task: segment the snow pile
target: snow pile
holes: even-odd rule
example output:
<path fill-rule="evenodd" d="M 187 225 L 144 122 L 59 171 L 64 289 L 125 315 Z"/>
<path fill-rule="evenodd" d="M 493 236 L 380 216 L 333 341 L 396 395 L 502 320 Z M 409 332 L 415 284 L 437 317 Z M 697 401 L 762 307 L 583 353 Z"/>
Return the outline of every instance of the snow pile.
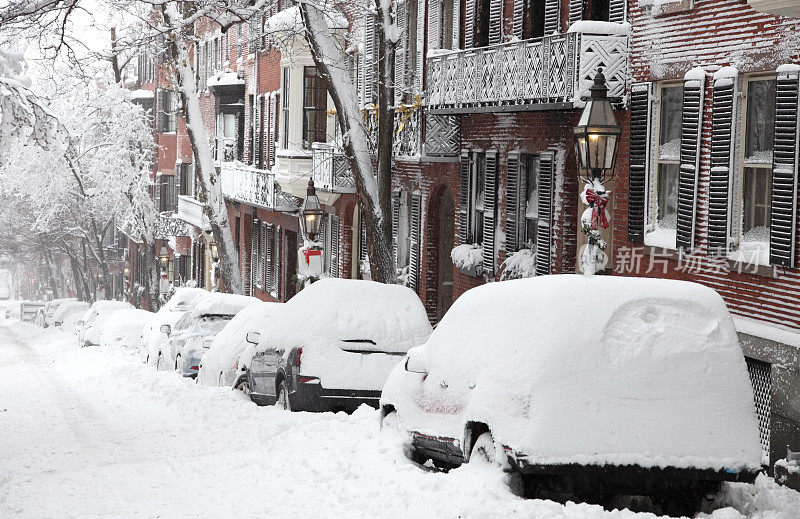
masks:
<path fill-rule="evenodd" d="M 131 99 L 154 99 L 154 91 L 150 90 L 142 89 L 138 89 L 131 92 Z"/>
<path fill-rule="evenodd" d="M 425 310 L 418 296 L 407 287 L 360 280 L 324 278 L 308 286 L 283 305 L 275 317 L 276 325 L 263 334 L 257 348 L 249 348 L 241 355 L 245 362 L 254 352 L 274 348 L 285 351 L 287 355 L 292 347 L 303 347 L 301 374 L 320 378 L 322 386 L 327 388 L 380 390 L 391 369 L 402 359 L 402 355 L 374 355 L 366 352 L 404 353 L 426 341 L 432 330 Z"/>
<path fill-rule="evenodd" d="M 462 270 L 470 270 L 482 266 L 483 251 L 481 246 L 477 244 L 464 244 L 454 247 L 451 251 L 451 258 L 455 266 Z"/>
<path fill-rule="evenodd" d="M 529 456 L 530 463 L 635 464 L 645 467 L 760 469 L 761 449 L 751 386 L 733 322 L 721 297 L 708 287 L 686 282 L 656 279 L 561 275 L 493 283 L 469 290 L 455 302 L 425 345 L 414 351 L 428 371 L 426 379 L 397 366 L 383 390 L 382 403 L 393 404 L 404 427 L 429 435 L 463 438 L 466 421 L 473 420 L 491 424 L 495 440 Z"/>
<path fill-rule="evenodd" d="M 246 342 L 247 332 L 256 331 L 260 333 L 267 333 L 267 328 L 272 325 L 272 317 L 280 307 L 280 303 L 257 302 L 243 309 L 215 336 L 209 349 L 203 356 L 197 379 L 198 383 L 206 386 L 231 385 L 235 382 L 235 367 L 245 349 L 250 345 Z"/>
<path fill-rule="evenodd" d="M 536 254 L 532 249 L 525 248 L 513 253 L 507 257 L 501 266 L 502 271 L 501 276 L 501 280 L 508 280 L 533 277 L 536 275 Z"/>
<path fill-rule="evenodd" d="M 80 301 L 61 303 L 54 313 L 51 320 L 54 323 L 58 322 L 64 324 L 67 317 L 83 314 L 89 309 L 90 305 L 89 303 Z"/>
<path fill-rule="evenodd" d="M 223 86 L 244 85 L 245 83 L 244 79 L 239 77 L 236 72 L 225 72 L 223 71 L 209 78 L 207 83 L 209 88 Z"/>
<path fill-rule="evenodd" d="M 728 255 L 729 260 L 736 262 L 753 265 L 769 266 L 770 248 L 770 229 L 766 227 L 755 227 L 743 235 L 738 247 L 736 251 L 731 251 Z"/>
<path fill-rule="evenodd" d="M 763 338 L 795 347 L 800 349 L 800 331 L 786 329 L 774 324 L 767 323 L 739 316 L 735 316 L 734 321 L 737 331 L 741 333 Z"/>
<path fill-rule="evenodd" d="M 567 32 L 572 33 L 597 34 L 603 35 L 628 36 L 631 31 L 631 25 L 626 22 L 621 23 L 587 20 L 581 20 L 571 24 Z"/>
<path fill-rule="evenodd" d="M 649 246 L 670 249 L 676 249 L 676 228 L 667 228 L 656 225 L 653 231 L 646 232 L 644 239 L 644 244 Z"/>

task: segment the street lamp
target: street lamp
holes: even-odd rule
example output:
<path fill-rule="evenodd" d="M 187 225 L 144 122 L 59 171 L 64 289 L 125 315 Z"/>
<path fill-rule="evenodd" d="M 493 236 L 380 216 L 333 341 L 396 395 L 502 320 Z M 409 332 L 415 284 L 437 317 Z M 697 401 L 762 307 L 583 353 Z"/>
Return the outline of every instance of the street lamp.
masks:
<path fill-rule="evenodd" d="M 169 254 L 167 249 L 165 245 L 162 245 L 159 254 L 159 259 L 161 263 L 162 268 L 166 269 L 168 266 L 169 258 Z"/>
<path fill-rule="evenodd" d="M 314 187 L 313 179 L 310 179 L 308 183 L 307 195 L 303 203 L 301 212 L 303 220 L 303 226 L 304 232 L 308 239 L 313 242 L 319 233 L 323 213 Z"/>
<path fill-rule="evenodd" d="M 123 273 L 126 278 L 130 276 L 131 270 L 131 266 L 130 261 L 126 260 L 123 265 Z"/>
<path fill-rule="evenodd" d="M 217 243 L 212 241 L 210 244 L 210 248 L 211 256 L 212 260 L 215 262 L 219 261 L 219 255 Z"/>
<path fill-rule="evenodd" d="M 590 91 L 590 96 L 587 101 L 578 124 L 574 129 L 576 141 L 576 153 L 580 178 L 593 185 L 596 179 L 601 184 L 613 178 L 613 171 L 621 129 L 618 124 L 608 97 L 605 77 L 599 68 Z"/>
<path fill-rule="evenodd" d="M 608 228 L 610 224 L 610 215 L 606 209 L 610 194 L 603 184 L 612 179 L 621 129 L 618 124 L 607 94 L 608 90 L 602 69 L 598 69 L 585 106 L 578 124 L 574 129 L 577 161 L 579 177 L 587 184 L 581 195 L 582 201 L 589 207 L 581 217 L 582 231 L 588 238 L 581 255 L 581 269 L 585 275 L 593 275 L 600 265 L 608 259 L 604 252 L 607 246 L 601 235 L 600 228 Z"/>

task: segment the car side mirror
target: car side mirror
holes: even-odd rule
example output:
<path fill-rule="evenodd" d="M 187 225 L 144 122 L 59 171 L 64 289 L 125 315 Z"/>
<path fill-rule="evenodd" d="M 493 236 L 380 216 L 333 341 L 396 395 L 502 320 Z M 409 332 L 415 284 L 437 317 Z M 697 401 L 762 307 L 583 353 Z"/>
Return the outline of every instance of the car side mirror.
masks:
<path fill-rule="evenodd" d="M 84 325 L 84 321 L 82 320 L 80 320 L 76 322 L 77 326 L 82 326 Z"/>
<path fill-rule="evenodd" d="M 204 339 L 202 346 L 207 349 L 210 348 L 211 345 L 213 341 L 212 339 L 206 339 L 205 341 Z"/>
<path fill-rule="evenodd" d="M 246 336 L 246 342 L 256 345 L 259 343 L 260 339 L 260 333 L 256 331 L 249 331 Z"/>
<path fill-rule="evenodd" d="M 163 333 L 169 336 L 171 333 L 171 326 L 168 324 L 163 324 L 162 326 L 161 324 L 160 331 Z"/>
<path fill-rule="evenodd" d="M 427 375 L 428 372 L 425 355 L 419 352 L 417 352 L 407 355 L 405 362 L 405 370 L 409 372 L 418 373 Z"/>

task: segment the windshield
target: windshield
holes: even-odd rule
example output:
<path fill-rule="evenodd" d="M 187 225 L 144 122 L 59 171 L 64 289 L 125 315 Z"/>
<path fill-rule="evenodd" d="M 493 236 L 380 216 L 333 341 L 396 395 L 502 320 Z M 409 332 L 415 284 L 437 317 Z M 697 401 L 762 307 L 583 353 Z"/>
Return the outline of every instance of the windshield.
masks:
<path fill-rule="evenodd" d="M 207 315 L 199 318 L 198 321 L 200 327 L 203 332 L 215 334 L 222 330 L 225 326 L 232 318 L 234 316 L 228 315 Z"/>

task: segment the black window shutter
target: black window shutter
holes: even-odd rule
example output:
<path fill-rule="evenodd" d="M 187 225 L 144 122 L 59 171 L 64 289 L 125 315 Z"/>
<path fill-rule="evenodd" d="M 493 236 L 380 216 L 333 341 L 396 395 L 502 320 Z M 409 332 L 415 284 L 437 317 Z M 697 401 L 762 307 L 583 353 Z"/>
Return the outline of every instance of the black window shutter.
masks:
<path fill-rule="evenodd" d="M 468 150 L 461 150 L 460 175 L 460 184 L 459 199 L 460 203 L 459 212 L 459 234 L 460 244 L 468 244 L 469 198 L 470 170 L 470 154 Z"/>
<path fill-rule="evenodd" d="M 416 292 L 418 292 L 420 272 L 421 224 L 421 208 L 422 204 L 421 195 L 418 191 L 411 194 L 410 229 L 411 238 L 410 249 L 409 281 L 409 287 Z"/>
<path fill-rule="evenodd" d="M 327 213 L 322 213 L 319 230 L 319 235 L 317 236 L 317 240 L 321 245 L 323 250 L 323 254 L 321 255 L 322 267 L 323 274 L 326 270 L 327 264 L 326 257 L 326 253 L 329 249 L 327 248 L 326 241 L 327 237 L 326 228 L 328 217 Z"/>
<path fill-rule="evenodd" d="M 483 260 L 482 264 L 483 272 L 490 278 L 494 278 L 495 266 L 495 240 L 497 184 L 497 176 L 498 154 L 497 150 L 491 150 L 486 152 L 485 192 L 483 226 L 483 241 L 482 245 L 483 253 Z"/>
<path fill-rule="evenodd" d="M 474 40 L 475 20 L 476 4 L 477 0 L 465 0 L 464 44 L 464 48 L 467 49 L 474 47 Z"/>
<path fill-rule="evenodd" d="M 367 257 L 367 252 L 366 233 L 365 226 L 363 218 L 363 214 L 360 213 L 359 224 L 359 257 L 358 255 L 360 261 L 366 261 Z"/>
<path fill-rule="evenodd" d="M 519 186 L 524 184 L 520 176 L 520 153 L 516 151 L 508 153 L 507 159 L 506 213 L 505 230 L 506 239 L 505 250 L 509 253 L 517 251 L 519 246 L 520 198 L 524 197 L 524 193 L 520 194 Z"/>
<path fill-rule="evenodd" d="M 520 39 L 523 37 L 524 21 L 524 0 L 514 0 L 513 9 L 513 36 Z"/>
<path fill-rule="evenodd" d="M 691 251 L 695 246 L 695 223 L 697 203 L 697 191 L 700 161 L 700 141 L 702 130 L 702 121 L 704 101 L 705 81 L 705 76 L 701 79 L 690 79 L 684 82 L 679 175 L 678 186 L 676 247 Z"/>
<path fill-rule="evenodd" d="M 649 174 L 650 124 L 651 102 L 651 83 L 637 83 L 632 86 L 630 104 L 630 131 L 628 213 L 628 239 L 634 243 L 643 243 L 644 236 L 647 181 Z"/>
<path fill-rule="evenodd" d="M 609 22 L 621 23 L 625 21 L 626 15 L 626 0 L 609 0 Z"/>
<path fill-rule="evenodd" d="M 249 279 L 249 295 L 252 295 L 252 289 L 255 284 L 255 276 L 258 252 L 257 237 L 259 226 L 259 219 L 253 219 L 251 227 L 251 247 L 250 262 L 246 265 L 248 272 L 247 272 Z"/>
<path fill-rule="evenodd" d="M 503 0 L 490 0 L 490 11 L 489 15 L 490 19 L 489 26 L 489 44 L 496 44 L 501 43 L 503 31 L 503 12 L 504 4 Z"/>
<path fill-rule="evenodd" d="M 536 275 L 542 275 L 551 274 L 551 253 L 553 205 L 554 165 L 555 161 L 554 152 L 543 152 L 540 156 L 539 175 L 537 180 L 538 200 L 538 212 L 539 216 L 537 228 L 536 249 Z"/>
<path fill-rule="evenodd" d="M 274 247 L 274 227 L 272 224 L 268 224 L 265 228 L 265 286 L 267 290 L 271 292 L 275 289 L 275 279 L 274 272 L 275 274 Z"/>
<path fill-rule="evenodd" d="M 710 173 L 708 231 L 708 253 L 712 255 L 726 255 L 728 250 L 729 222 L 729 192 L 732 151 L 732 140 L 735 93 L 735 78 L 719 78 L 715 80 L 713 89 Z"/>
<path fill-rule="evenodd" d="M 582 20 L 583 14 L 583 0 L 569 0 L 569 26 L 576 22 Z"/>
<path fill-rule="evenodd" d="M 775 123 L 772 180 L 770 240 L 770 264 L 790 267 L 794 266 L 795 254 L 797 199 L 798 147 L 798 107 L 800 103 L 800 72 L 791 69 L 784 72 L 779 71 L 777 76 L 775 106 Z"/>
<path fill-rule="evenodd" d="M 339 269 L 340 261 L 340 221 L 339 217 L 335 215 L 331 215 L 331 262 L 330 275 L 337 278 L 340 277 Z"/>
<path fill-rule="evenodd" d="M 545 0 L 545 15 L 544 26 L 545 36 L 549 36 L 559 31 L 560 23 L 560 14 L 561 0 Z"/>
<path fill-rule="evenodd" d="M 398 268 L 400 267 L 398 259 L 399 243 L 398 244 L 399 235 L 399 216 L 401 196 L 401 191 L 394 191 L 392 194 L 392 244 L 395 263 Z"/>

